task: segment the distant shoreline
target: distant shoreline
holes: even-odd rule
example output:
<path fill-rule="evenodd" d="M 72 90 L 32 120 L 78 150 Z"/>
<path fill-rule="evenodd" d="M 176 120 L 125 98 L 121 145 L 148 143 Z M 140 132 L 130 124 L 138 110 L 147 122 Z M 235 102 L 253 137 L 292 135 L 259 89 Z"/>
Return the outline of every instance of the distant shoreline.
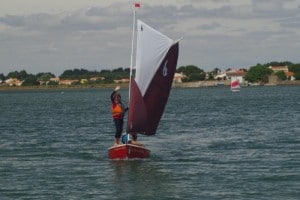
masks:
<path fill-rule="evenodd" d="M 177 83 L 173 84 L 173 87 L 180 88 L 189 88 L 206 87 L 218 87 L 222 86 L 225 87 L 229 87 L 230 85 L 230 80 L 226 80 L 224 81 L 199 81 L 195 82 Z M 276 83 L 266 83 L 259 86 L 274 86 L 291 85 L 300 85 L 300 80 L 295 80 L 297 81 L 279 81 Z M 243 87 L 253 87 L 255 86 L 240 85 Z"/>
<path fill-rule="evenodd" d="M 113 89 L 118 85 L 119 85 L 123 88 L 128 88 L 128 83 L 126 84 L 115 83 L 111 84 L 103 84 L 85 85 L 51 85 L 45 86 L 47 85 L 28 86 L 0 86 L 0 91 L 13 90 L 52 90 L 69 89 L 86 89 L 90 88 L 109 89 Z"/>
<path fill-rule="evenodd" d="M 112 89 L 119 85 L 123 88 L 128 88 L 129 84 L 127 83 L 113 83 L 111 84 L 104 84 L 84 85 L 55 85 L 47 86 L 43 85 L 33 86 L 0 86 L 0 91 L 19 90 L 51 90 L 70 89 L 93 89 L 91 88 L 100 89 Z M 213 87 L 218 87 L 218 81 L 217 81 L 199 81 L 195 82 L 177 83 L 173 84 L 173 88 L 192 88 Z M 272 86 L 293 85 L 300 85 L 300 80 L 296 80 L 298 81 L 281 81 L 276 84 L 264 84 L 264 86 Z M 229 82 L 227 81 L 219 81 L 224 83 L 223 86 L 225 87 L 229 87 Z M 249 86 L 247 87 L 251 87 L 253 86 Z"/>

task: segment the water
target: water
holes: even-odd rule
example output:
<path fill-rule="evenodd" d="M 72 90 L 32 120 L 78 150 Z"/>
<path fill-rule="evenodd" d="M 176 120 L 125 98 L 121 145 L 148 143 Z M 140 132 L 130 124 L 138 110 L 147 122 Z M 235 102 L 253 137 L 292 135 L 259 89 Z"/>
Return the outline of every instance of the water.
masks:
<path fill-rule="evenodd" d="M 140 140 L 151 150 L 151 158 L 144 160 L 122 161 L 112 161 L 107 158 L 107 150 L 113 143 L 114 129 L 110 113 L 110 90 L 104 89 L 17 91 L 0 91 L 0 199 L 132 199 L 194 199 L 300 199 L 300 193 L 300 86 L 295 86 L 259 87 L 243 88 L 239 93 L 233 93 L 226 88 L 173 89 L 156 136 L 147 137 L 139 136 Z M 127 101 L 126 90 L 122 90 L 123 98 Z"/>

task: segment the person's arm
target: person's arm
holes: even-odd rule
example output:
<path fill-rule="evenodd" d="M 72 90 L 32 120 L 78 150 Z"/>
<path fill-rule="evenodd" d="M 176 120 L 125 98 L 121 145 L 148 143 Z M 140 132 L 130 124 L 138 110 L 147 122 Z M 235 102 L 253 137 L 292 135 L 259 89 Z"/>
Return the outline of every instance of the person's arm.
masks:
<path fill-rule="evenodd" d="M 117 86 L 113 91 L 111 94 L 111 101 L 114 102 L 114 96 L 120 88 L 120 86 Z"/>
<path fill-rule="evenodd" d="M 114 89 L 113 92 L 112 92 L 110 97 L 113 104 L 114 100 L 114 96 L 116 93 L 116 91 Z"/>

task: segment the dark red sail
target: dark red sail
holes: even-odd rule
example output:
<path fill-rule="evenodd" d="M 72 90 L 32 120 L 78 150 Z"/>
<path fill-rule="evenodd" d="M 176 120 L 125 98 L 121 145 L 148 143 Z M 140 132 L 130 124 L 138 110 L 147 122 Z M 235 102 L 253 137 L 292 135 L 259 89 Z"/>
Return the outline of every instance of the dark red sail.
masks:
<path fill-rule="evenodd" d="M 130 99 L 128 115 L 127 132 L 128 133 L 143 133 L 145 132 L 145 128 L 147 124 L 147 113 L 142 95 L 134 79 L 131 80 L 130 91 Z"/>
<path fill-rule="evenodd" d="M 147 118 L 149 119 L 147 125 L 145 132 L 146 135 L 154 135 L 158 126 L 160 120 L 163 113 L 168 100 L 169 95 L 172 84 L 173 79 L 177 64 L 178 52 L 178 42 L 172 46 L 164 59 L 150 84 L 143 98 L 144 100 L 147 112 Z"/>

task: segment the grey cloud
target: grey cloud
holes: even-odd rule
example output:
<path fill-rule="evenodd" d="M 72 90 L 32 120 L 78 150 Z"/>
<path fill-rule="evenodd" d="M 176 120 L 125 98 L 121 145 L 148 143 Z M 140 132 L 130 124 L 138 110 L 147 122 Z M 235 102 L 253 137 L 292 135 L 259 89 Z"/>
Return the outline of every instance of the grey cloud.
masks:
<path fill-rule="evenodd" d="M 296 15 L 292 16 L 276 20 L 274 20 L 275 22 L 280 24 L 281 27 L 291 29 L 289 30 L 297 29 L 297 31 L 300 27 L 300 16 L 299 12 L 300 13 L 300 10 L 299 11 Z"/>
<path fill-rule="evenodd" d="M 257 17 L 255 18 L 260 18 L 279 19 L 285 17 L 289 17 L 299 15 L 299 6 L 292 9 L 288 9 L 284 8 L 284 3 L 291 1 L 289 0 L 284 0 L 286 1 L 278 0 L 252 0 L 252 6 L 253 16 Z"/>
<path fill-rule="evenodd" d="M 299 7 L 287 9 L 280 1 L 253 0 L 253 4 L 236 5 L 227 0 L 214 0 L 217 4 L 214 8 L 206 7 L 197 0 L 197 8 L 192 4 L 188 3 L 177 6 L 168 5 L 152 6 L 144 4 L 137 12 L 137 17 L 169 36 L 175 35 L 175 39 L 181 36 L 185 37 L 181 42 L 180 64 L 194 64 L 204 68 L 203 65 L 218 66 L 218 64 L 236 65 L 245 63 L 258 62 L 257 57 L 262 58 L 266 55 L 272 58 L 272 51 L 279 46 L 289 46 L 285 49 L 277 49 L 274 59 L 279 55 L 283 55 L 291 49 L 297 52 L 299 40 L 298 32 L 300 25 Z M 23 64 L 35 66 L 37 70 L 42 66 L 48 67 L 46 71 L 55 67 L 62 66 L 71 68 L 78 65 L 87 66 L 94 66 L 123 67 L 129 64 L 132 20 L 132 10 L 124 3 L 107 7 L 91 7 L 79 10 L 52 14 L 38 13 L 25 16 L 21 15 L 7 15 L 0 18 L 0 23 L 6 26 L 0 26 L 1 42 L 0 48 L 1 66 L 7 66 Z M 268 3 L 275 2 L 275 6 Z"/>
<path fill-rule="evenodd" d="M 198 28 L 204 30 L 213 30 L 217 28 L 220 28 L 221 26 L 221 24 L 219 23 L 214 22 L 210 24 L 207 24 L 199 25 Z"/>
<path fill-rule="evenodd" d="M 129 18 L 127 19 L 118 15 L 116 16 L 108 16 L 104 9 L 93 7 L 86 10 L 81 10 L 71 13 L 55 14 L 51 14 L 53 15 L 42 13 L 25 16 L 7 15 L 3 17 L 0 17 L 0 22 L 8 26 L 13 27 L 17 27 L 30 30 L 45 31 L 58 31 L 67 30 L 74 31 L 79 30 L 77 31 L 86 30 L 84 31 L 94 30 L 113 29 L 121 26 L 125 26 L 125 22 L 130 24 Z"/>
<path fill-rule="evenodd" d="M 128 10 L 123 12 L 122 8 L 115 10 L 113 14 L 111 8 L 91 7 L 85 10 L 79 10 L 75 12 L 55 14 L 52 15 L 43 13 L 26 16 L 19 16 L 7 15 L 0 18 L 0 23 L 6 24 L 8 26 L 17 27 L 21 27 L 25 29 L 43 31 L 72 31 L 107 30 L 111 30 L 122 27 L 127 27 L 132 23 L 131 14 Z M 163 26 L 177 23 L 179 19 L 182 21 L 193 18 L 212 19 L 251 19 L 259 17 L 260 18 L 277 18 L 296 16 L 299 12 L 299 8 L 295 8 L 294 10 L 284 10 L 281 1 L 253 0 L 253 13 L 247 12 L 240 12 L 238 7 L 230 6 L 222 6 L 218 8 L 208 9 L 203 7 L 197 8 L 192 5 L 183 5 L 178 8 L 174 6 L 149 6 L 144 10 L 140 12 L 138 10 L 138 15 L 149 23 L 155 23 L 158 28 Z M 198 28 L 205 29 L 216 27 L 216 24 L 212 25 L 203 25 Z M 281 25 L 287 27 L 297 23 L 293 22 Z M 277 5 L 269 6 L 272 2 Z M 119 6 L 124 6 L 124 4 L 120 4 Z"/>
<path fill-rule="evenodd" d="M 7 15 L 4 17 L 0 17 L 0 22 L 9 26 L 20 27 L 18 26 L 22 26 L 26 23 L 23 22 L 25 22 L 24 17 L 20 16 L 11 15 Z"/>
<path fill-rule="evenodd" d="M 26 16 L 18 16 L 8 15 L 0 18 L 0 22 L 13 27 L 21 27 L 35 30 L 69 30 L 96 30 L 113 29 L 131 24 L 131 14 L 126 3 L 116 5 L 112 5 L 109 7 L 91 7 L 85 10 L 80 10 L 70 13 L 63 13 L 51 15 L 43 13 Z M 299 12 L 299 7 L 292 10 L 284 10 L 283 3 L 281 0 L 252 0 L 252 8 L 241 11 L 233 4 L 210 9 L 203 7 L 197 8 L 191 4 L 184 4 L 179 7 L 171 6 L 147 6 L 147 9 L 138 11 L 138 15 L 142 18 L 150 22 L 154 22 L 159 27 L 165 24 L 176 23 L 176 20 L 182 20 L 194 18 L 211 19 L 217 18 L 228 19 L 251 19 L 259 17 L 260 18 L 277 18 L 297 16 Z M 230 2 L 227 0 L 213 0 L 217 3 Z"/>
<path fill-rule="evenodd" d="M 229 6 L 223 6 L 219 8 L 210 9 L 204 8 L 195 8 L 194 6 L 190 5 L 184 5 L 186 6 L 182 6 L 178 11 L 182 17 L 197 17 L 212 18 L 224 16 L 230 16 L 233 10 L 233 8 Z"/>
<path fill-rule="evenodd" d="M 40 29 L 37 27 L 48 27 L 55 24 L 53 16 L 48 14 L 41 13 L 39 14 L 34 14 L 27 16 L 26 16 L 6 15 L 5 17 L 1 17 L 0 20 L 0 22 L 9 26 L 16 27 L 21 27 L 31 29 L 36 29 L 34 28 Z"/>
<path fill-rule="evenodd" d="M 252 0 L 253 10 L 255 12 L 260 12 L 258 13 L 265 12 L 272 12 L 281 11 L 283 7 L 283 3 L 282 0 Z"/>

